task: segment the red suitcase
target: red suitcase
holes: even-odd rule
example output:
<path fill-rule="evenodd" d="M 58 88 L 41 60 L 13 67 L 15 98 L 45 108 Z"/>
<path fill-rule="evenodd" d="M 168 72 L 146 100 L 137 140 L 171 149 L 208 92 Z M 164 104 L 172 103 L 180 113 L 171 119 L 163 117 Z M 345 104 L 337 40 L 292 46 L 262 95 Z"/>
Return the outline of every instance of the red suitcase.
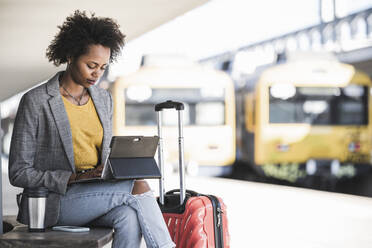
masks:
<path fill-rule="evenodd" d="M 162 176 L 160 180 L 159 187 L 160 195 L 158 199 L 159 205 L 171 236 L 177 248 L 226 248 L 230 247 L 230 238 L 228 230 L 226 207 L 222 200 L 218 197 L 211 195 L 205 195 L 185 189 L 185 172 L 183 154 L 183 129 L 182 112 L 184 105 L 178 102 L 168 101 L 155 105 L 155 111 L 157 112 L 158 124 L 159 145 L 158 156 L 158 161 Z M 178 111 L 179 141 L 178 139 L 179 149 L 179 161 L 180 183 L 180 189 L 172 190 L 164 193 L 163 145 L 162 132 L 162 119 L 161 114 L 163 109 L 168 109 L 173 107 Z"/>

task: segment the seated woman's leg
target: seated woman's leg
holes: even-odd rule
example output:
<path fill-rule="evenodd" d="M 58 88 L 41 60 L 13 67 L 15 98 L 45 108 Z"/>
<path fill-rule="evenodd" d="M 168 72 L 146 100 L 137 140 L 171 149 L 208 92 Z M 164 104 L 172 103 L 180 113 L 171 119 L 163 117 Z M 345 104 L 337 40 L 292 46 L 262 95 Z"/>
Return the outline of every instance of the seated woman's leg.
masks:
<path fill-rule="evenodd" d="M 122 210 L 126 207 L 130 208 L 136 212 L 138 222 L 137 226 L 127 226 L 117 231 L 120 232 L 125 232 L 129 240 L 133 234 L 133 239 L 138 241 L 137 230 L 139 225 L 146 241 L 147 247 L 175 247 L 171 239 L 163 218 L 153 193 L 149 191 L 135 195 L 131 194 L 133 186 L 133 181 L 119 181 L 117 182 L 107 182 L 96 184 L 78 184 L 70 186 L 67 192 L 61 199 L 61 208 L 58 225 L 85 225 L 92 222 L 109 213 L 115 209 L 113 216 L 116 211 Z M 134 211 L 128 211 L 122 215 L 128 215 L 128 213 Z M 122 205 L 123 208 L 114 209 Z M 134 228 L 133 232 L 128 230 Z M 115 236 L 115 240 L 118 238 L 121 238 Z M 133 216 L 129 218 L 133 220 Z M 133 247 L 131 246 L 123 246 L 126 247 Z"/>
<path fill-rule="evenodd" d="M 151 190 L 151 189 L 148 184 L 147 181 L 143 180 L 135 180 L 133 187 L 132 192 L 133 195 L 142 194 Z"/>
<path fill-rule="evenodd" d="M 94 183 L 76 184 L 69 186 L 66 194 L 61 197 L 59 219 L 57 225 L 84 225 L 107 213 L 115 207 L 123 205 L 128 205 L 128 199 L 130 198 L 133 185 L 133 181 L 127 181 Z"/>
<path fill-rule="evenodd" d="M 152 247 L 171 248 L 176 246 L 172 241 L 167 227 L 159 207 L 155 198 L 152 191 L 148 191 L 141 194 L 133 195 L 129 201 L 129 206 L 130 206 L 137 211 L 137 215 L 141 228 L 147 247 Z"/>
<path fill-rule="evenodd" d="M 133 198 L 129 202 L 130 206 L 137 210 L 137 214 L 142 231 L 147 247 L 175 247 L 175 246 L 170 237 L 167 227 L 165 223 L 161 212 L 159 208 L 155 198 L 148 184 L 145 180 L 136 180 L 134 184 L 132 192 Z"/>
<path fill-rule="evenodd" d="M 114 248 L 130 247 L 131 248 L 139 248 L 141 243 L 141 237 L 142 237 L 140 225 L 137 217 L 137 213 L 134 209 L 130 207 L 125 205 L 121 205 L 113 209 L 106 214 L 90 223 L 91 226 L 105 226 L 114 228 L 114 236 L 112 246 Z"/>

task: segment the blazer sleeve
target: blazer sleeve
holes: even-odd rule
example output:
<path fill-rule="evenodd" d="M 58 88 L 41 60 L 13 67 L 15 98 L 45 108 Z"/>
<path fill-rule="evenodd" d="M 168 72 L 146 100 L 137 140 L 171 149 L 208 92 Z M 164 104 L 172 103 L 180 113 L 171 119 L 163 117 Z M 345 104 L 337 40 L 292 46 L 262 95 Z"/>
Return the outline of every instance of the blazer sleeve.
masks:
<path fill-rule="evenodd" d="M 31 96 L 26 93 L 22 98 L 20 102 L 15 121 L 12 137 L 9 158 L 9 179 L 11 184 L 17 187 L 27 188 L 28 187 L 45 187 L 54 192 L 62 194 L 66 192 L 68 181 L 72 173 L 71 171 L 63 170 L 39 170 L 35 168 L 34 161 L 37 150 L 38 124 L 38 117 L 39 111 Z"/>
<path fill-rule="evenodd" d="M 113 101 L 112 96 L 110 92 L 108 92 L 109 98 L 109 115 L 110 121 L 112 124 L 113 112 Z"/>

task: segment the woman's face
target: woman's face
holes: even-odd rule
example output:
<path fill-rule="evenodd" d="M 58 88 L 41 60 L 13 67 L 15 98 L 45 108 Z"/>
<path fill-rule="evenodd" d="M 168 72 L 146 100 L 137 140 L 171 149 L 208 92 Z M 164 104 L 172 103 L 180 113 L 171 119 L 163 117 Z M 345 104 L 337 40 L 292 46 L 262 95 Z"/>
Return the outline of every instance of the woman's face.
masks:
<path fill-rule="evenodd" d="M 70 73 L 72 78 L 74 82 L 84 87 L 84 88 L 88 88 L 96 83 L 104 73 L 105 69 L 109 62 L 110 56 L 110 48 L 99 45 L 90 45 L 88 48 L 87 53 L 82 55 L 76 59 L 72 61 L 72 62 L 69 66 Z"/>

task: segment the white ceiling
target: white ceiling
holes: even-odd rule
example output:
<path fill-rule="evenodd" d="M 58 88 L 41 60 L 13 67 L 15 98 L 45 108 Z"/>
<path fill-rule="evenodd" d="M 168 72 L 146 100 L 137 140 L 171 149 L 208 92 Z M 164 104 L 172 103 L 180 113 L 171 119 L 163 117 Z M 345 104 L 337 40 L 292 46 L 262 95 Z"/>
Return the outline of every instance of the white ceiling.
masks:
<path fill-rule="evenodd" d="M 58 31 L 57 26 L 62 24 L 66 17 L 71 14 L 77 9 L 84 10 L 88 12 L 95 12 L 97 16 L 105 16 L 115 18 L 121 26 L 122 31 L 126 34 L 126 41 L 130 41 L 144 33 L 151 30 L 168 21 L 207 2 L 209 0 L 107 0 L 105 1 L 87 0 L 0 0 L 0 93 L 0 102 L 17 93 L 30 87 L 43 80 L 48 78 L 58 69 L 48 62 L 45 56 L 46 49 L 50 42 Z"/>

